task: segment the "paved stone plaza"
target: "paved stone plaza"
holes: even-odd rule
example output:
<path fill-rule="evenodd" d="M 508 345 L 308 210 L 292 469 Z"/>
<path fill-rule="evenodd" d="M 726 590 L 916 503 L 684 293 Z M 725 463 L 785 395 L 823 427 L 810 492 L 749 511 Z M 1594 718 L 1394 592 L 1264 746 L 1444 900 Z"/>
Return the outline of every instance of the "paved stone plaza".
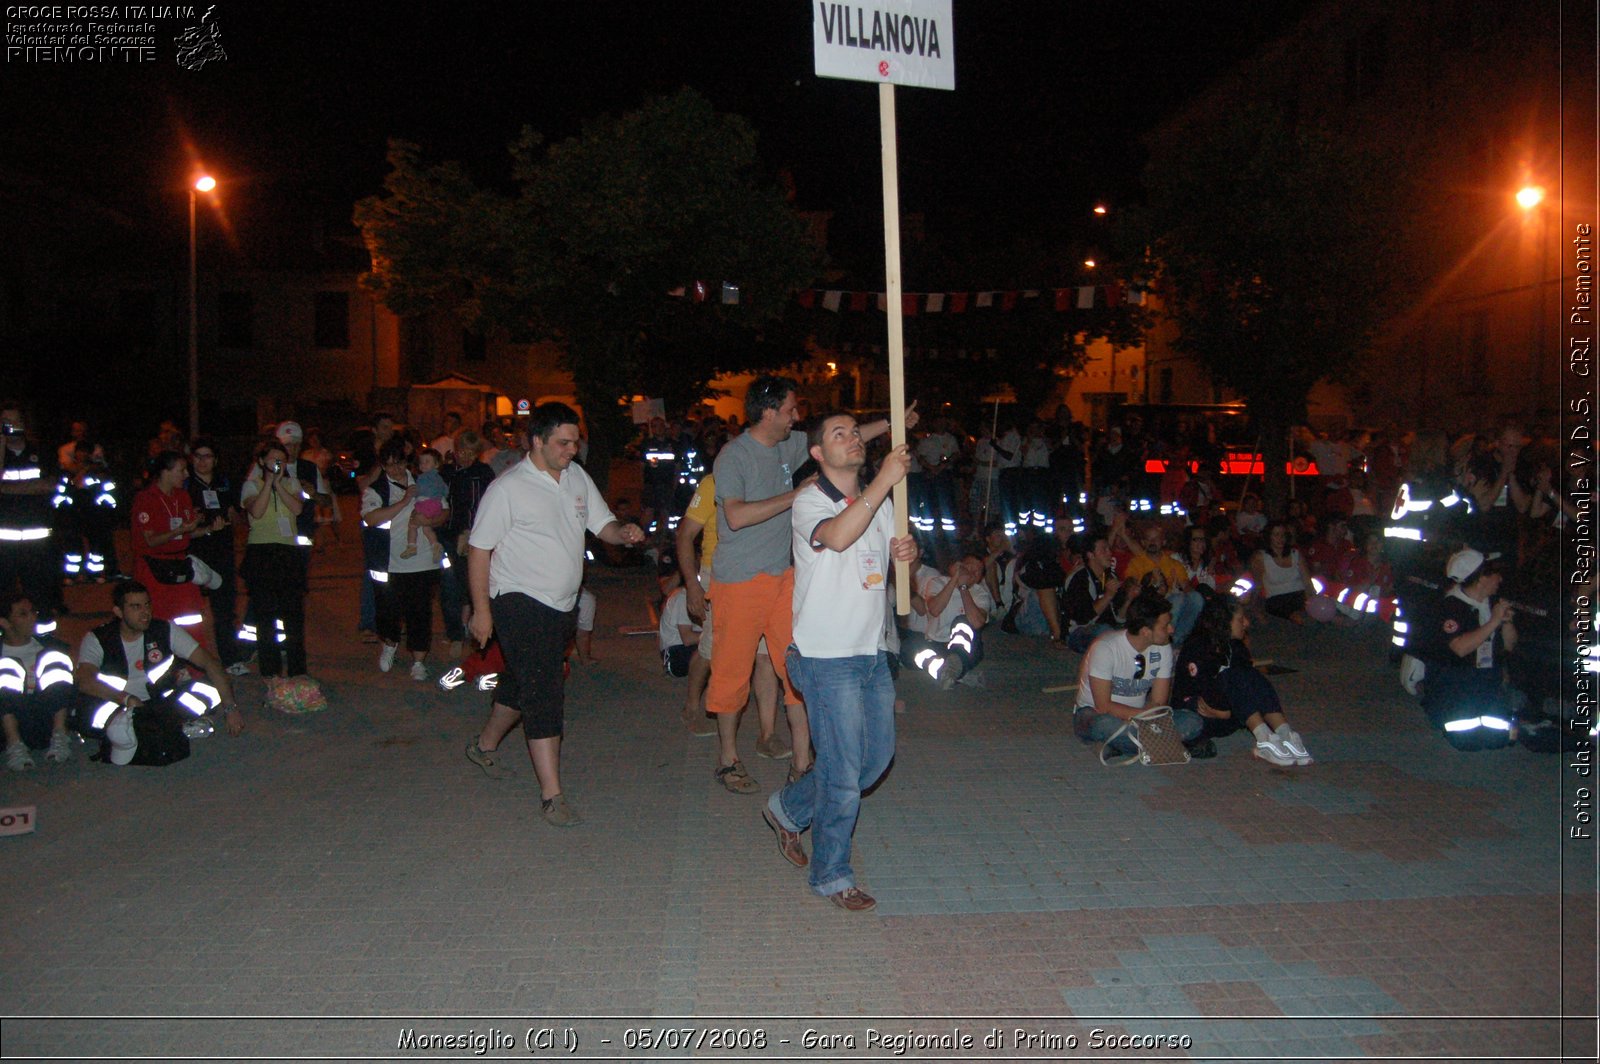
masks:
<path fill-rule="evenodd" d="M 567 831 L 543 824 L 527 759 L 514 780 L 490 781 L 461 754 L 483 720 L 487 696 L 377 672 L 375 648 L 354 639 L 358 552 L 348 543 L 316 558 L 310 607 L 312 671 L 329 687 L 330 710 L 307 718 L 252 713 L 245 736 L 205 738 L 188 761 L 166 769 L 115 769 L 87 762 L 0 776 L 0 806 L 36 805 L 38 831 L 0 840 L 6 897 L 0 987 L 5 1055 L 395 1059 L 490 1056 L 586 1059 L 758 1056 L 813 1060 L 904 1059 L 1595 1059 L 1595 851 L 1561 843 L 1559 758 L 1519 749 L 1464 756 L 1427 731 L 1388 667 L 1384 631 L 1257 626 L 1256 655 L 1294 670 L 1274 679 L 1318 763 L 1280 770 L 1253 759 L 1243 735 L 1224 742 L 1220 758 L 1173 769 L 1105 768 L 1069 731 L 1070 694 L 1041 690 L 1073 679 L 1078 657 L 996 632 L 979 686 L 944 694 L 903 675 L 897 763 L 863 807 L 854 860 L 878 910 L 851 916 L 811 895 L 760 819 L 761 802 L 785 766 L 755 757 L 753 720 L 741 739 L 763 795 L 734 797 L 712 781 L 713 743 L 680 727 L 681 682 L 662 676 L 652 637 L 620 635 L 619 626 L 648 623 L 646 571 L 596 571 L 598 664 L 572 675 L 564 779 L 585 824 Z M 110 614 L 107 589 L 73 588 L 68 637 Z M 262 692 L 253 675 L 239 685 L 248 712 Z"/>

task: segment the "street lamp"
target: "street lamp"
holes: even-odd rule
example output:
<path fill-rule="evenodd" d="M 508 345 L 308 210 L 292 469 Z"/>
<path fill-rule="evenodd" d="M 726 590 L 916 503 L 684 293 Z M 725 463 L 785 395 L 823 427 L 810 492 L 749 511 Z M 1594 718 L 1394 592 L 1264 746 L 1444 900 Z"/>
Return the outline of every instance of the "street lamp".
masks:
<path fill-rule="evenodd" d="M 1546 197 L 1545 188 L 1535 185 L 1527 185 L 1517 191 L 1514 198 L 1526 217 L 1530 217 L 1534 211 L 1538 211 L 1540 225 L 1538 242 L 1534 252 L 1538 263 L 1538 280 L 1531 299 L 1533 319 L 1531 361 L 1529 380 L 1534 385 L 1535 404 L 1545 395 L 1544 378 L 1546 333 L 1545 326 L 1544 290 L 1547 282 L 1547 249 L 1549 233 L 1549 210 L 1540 208 Z"/>
<path fill-rule="evenodd" d="M 188 420 L 190 439 L 199 434 L 198 362 L 197 264 L 197 193 L 210 193 L 215 189 L 217 182 L 212 176 L 202 173 L 196 177 L 189 189 L 189 268 L 188 272 L 189 298 L 188 398 Z"/>

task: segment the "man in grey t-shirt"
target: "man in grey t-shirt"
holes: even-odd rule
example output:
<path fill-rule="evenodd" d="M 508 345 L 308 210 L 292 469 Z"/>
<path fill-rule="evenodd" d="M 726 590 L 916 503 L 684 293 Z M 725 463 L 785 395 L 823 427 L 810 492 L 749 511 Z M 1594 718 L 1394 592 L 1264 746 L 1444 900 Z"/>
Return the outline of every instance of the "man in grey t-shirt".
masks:
<path fill-rule="evenodd" d="M 797 417 L 795 380 L 766 375 L 753 380 L 745 396 L 747 431 L 722 448 L 714 466 L 719 537 L 713 561 L 713 663 L 705 698 L 707 711 L 717 717 L 719 744 L 716 778 L 734 793 L 754 793 L 759 787 L 739 762 L 736 724 L 749 696 L 751 674 L 760 640 L 765 636 L 773 666 L 783 684 L 794 754 L 791 776 L 797 778 L 810 767 L 811 753 L 804 704 L 789 682 L 783 658 L 792 638 L 792 570 L 788 513 L 797 491 L 792 475 L 809 458 L 805 434 L 792 431 Z M 882 434 L 890 425 L 886 419 L 861 428 L 863 441 Z M 907 426 L 915 425 L 915 409 L 907 411 Z"/>

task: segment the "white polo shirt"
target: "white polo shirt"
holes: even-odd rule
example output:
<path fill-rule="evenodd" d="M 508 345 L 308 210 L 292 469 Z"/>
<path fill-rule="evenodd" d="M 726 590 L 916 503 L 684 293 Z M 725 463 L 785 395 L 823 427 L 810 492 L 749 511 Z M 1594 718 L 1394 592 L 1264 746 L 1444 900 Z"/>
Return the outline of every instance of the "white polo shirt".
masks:
<path fill-rule="evenodd" d="M 574 462 L 557 478 L 539 468 L 526 457 L 491 483 L 482 496 L 469 538 L 470 547 L 493 552 L 490 567 L 490 597 L 509 592 L 522 592 L 561 612 L 571 610 L 576 605 L 583 574 L 585 530 L 598 533 L 616 519 L 588 474 Z"/>
<path fill-rule="evenodd" d="M 812 538 L 820 525 L 842 512 L 850 501 L 823 475 L 796 496 L 790 513 L 795 574 L 793 597 L 793 641 L 803 656 L 814 658 L 835 658 L 873 655 L 887 647 L 884 635 L 885 597 L 891 565 L 889 545 L 894 528 L 892 502 L 886 498 L 861 536 L 843 552 L 823 547 Z"/>

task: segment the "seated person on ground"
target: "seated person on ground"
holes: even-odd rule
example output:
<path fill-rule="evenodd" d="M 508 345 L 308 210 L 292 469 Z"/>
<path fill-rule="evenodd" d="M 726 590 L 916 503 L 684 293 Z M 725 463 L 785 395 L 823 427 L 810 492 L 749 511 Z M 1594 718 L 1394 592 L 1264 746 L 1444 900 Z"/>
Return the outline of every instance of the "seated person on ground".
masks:
<path fill-rule="evenodd" d="M 1170 642 L 1172 631 L 1171 606 L 1164 597 L 1146 589 L 1128 605 L 1126 629 L 1105 632 L 1093 644 L 1081 662 L 1073 725 L 1075 733 L 1086 743 L 1108 743 L 1110 752 L 1129 756 L 1137 750 L 1126 733 L 1111 740 L 1121 727 L 1146 709 L 1170 705 L 1175 654 Z M 1173 708 L 1173 722 L 1180 738 L 1187 744 L 1200 738 L 1202 718 L 1191 710 Z"/>
<path fill-rule="evenodd" d="M 1015 610 L 1012 614 L 1014 630 L 1026 635 L 1048 635 L 1053 642 L 1062 639 L 1060 592 L 1067 576 L 1061 565 L 1059 547 L 1055 538 L 1034 527 L 1024 527 L 1016 560 L 1013 585 Z"/>
<path fill-rule="evenodd" d="M 941 646 L 950 644 L 959 624 L 964 621 L 971 629 L 971 647 L 962 647 L 965 653 L 965 668 L 969 670 L 982 660 L 981 644 L 977 635 L 987 623 L 994 602 L 984 582 L 984 557 L 980 548 L 974 547 L 964 551 L 945 573 L 928 576 L 918 587 L 925 600 L 927 618 L 926 637 L 930 643 Z"/>
<path fill-rule="evenodd" d="M 230 734 L 237 735 L 245 728 L 226 673 L 218 660 L 181 627 L 152 617 L 150 593 L 140 582 L 120 581 L 112 590 L 113 619 L 86 634 L 80 648 L 75 680 L 80 695 L 77 722 L 78 731 L 103 740 L 99 758 L 120 766 L 136 762 L 144 729 L 178 718 L 189 724 L 220 707 Z M 209 683 L 193 682 L 180 663 L 185 661 L 203 670 Z"/>
<path fill-rule="evenodd" d="M 1193 629 L 1203 603 L 1198 593 L 1188 589 L 1189 575 L 1182 562 L 1166 550 L 1165 531 L 1160 522 L 1151 522 L 1141 527 L 1136 536 L 1129 535 L 1124 522 L 1119 522 L 1112 528 L 1111 539 L 1121 538 L 1131 551 L 1130 561 L 1121 572 L 1127 581 L 1137 583 L 1165 597 L 1172 608 L 1174 625 L 1173 642 L 1180 645 Z"/>
<path fill-rule="evenodd" d="M 0 598 L 0 627 L 3 631 L 3 642 L 0 646 L 0 722 L 4 731 L 6 768 L 23 772 L 36 766 L 29 750 L 44 750 L 45 761 L 56 765 L 71 759 L 71 740 L 66 728 L 67 716 L 75 698 L 72 676 L 72 663 L 66 645 L 50 637 L 35 635 L 38 614 L 27 595 L 9 594 Z"/>
<path fill-rule="evenodd" d="M 1081 562 L 1067 580 L 1062 613 L 1068 627 L 1067 647 L 1077 653 L 1085 653 L 1099 635 L 1120 624 L 1131 596 L 1140 589 L 1133 581 L 1123 582 L 1117 578 L 1107 533 L 1096 530 L 1074 535 L 1071 548 Z"/>
<path fill-rule="evenodd" d="M 1341 569 L 1356 552 L 1349 538 L 1349 525 L 1342 516 L 1331 515 L 1325 519 L 1321 535 L 1305 552 L 1306 561 L 1312 575 L 1319 577 L 1326 583 L 1334 583 Z"/>
<path fill-rule="evenodd" d="M 1196 712 L 1203 720 L 1202 738 L 1217 739 L 1246 728 L 1255 736 L 1254 756 L 1276 766 L 1310 765 L 1312 759 L 1298 733 L 1290 729 L 1274 686 L 1254 665 L 1246 641 L 1250 621 L 1242 603 L 1229 593 L 1208 593 L 1198 626 L 1179 654 L 1173 704 Z"/>
<path fill-rule="evenodd" d="M 1251 559 L 1252 588 L 1247 600 L 1260 602 L 1266 613 L 1302 624 L 1307 622 L 1306 601 L 1312 587 L 1311 575 L 1299 550 L 1293 546 L 1289 527 L 1286 522 L 1276 521 L 1268 526 L 1261 549 Z"/>
<path fill-rule="evenodd" d="M 697 654 L 702 627 L 693 621 L 689 613 L 687 595 L 684 587 L 680 585 L 672 590 L 662 606 L 658 634 L 658 645 L 664 667 L 669 675 L 680 678 L 688 676 L 692 660 Z"/>

